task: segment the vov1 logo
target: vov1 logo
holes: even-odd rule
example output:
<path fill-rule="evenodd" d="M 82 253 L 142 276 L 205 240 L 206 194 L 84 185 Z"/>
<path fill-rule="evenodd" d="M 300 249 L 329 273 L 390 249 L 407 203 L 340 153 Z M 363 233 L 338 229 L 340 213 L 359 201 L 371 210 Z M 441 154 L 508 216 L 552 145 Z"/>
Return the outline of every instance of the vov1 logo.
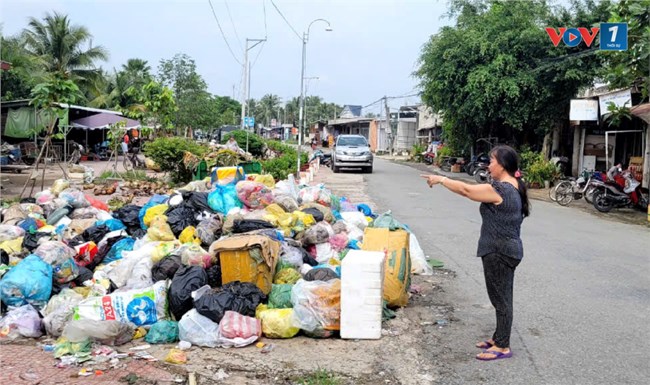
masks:
<path fill-rule="evenodd" d="M 607 50 L 618 51 L 627 50 L 628 42 L 628 27 L 627 23 L 601 23 L 599 27 L 593 27 L 589 29 L 583 27 L 575 28 L 570 28 L 562 27 L 557 29 L 547 26 L 546 31 L 555 47 L 557 47 L 561 40 L 567 47 L 576 47 L 583 41 L 587 47 L 590 47 L 595 39 L 597 34 L 600 32 L 600 50 Z"/>

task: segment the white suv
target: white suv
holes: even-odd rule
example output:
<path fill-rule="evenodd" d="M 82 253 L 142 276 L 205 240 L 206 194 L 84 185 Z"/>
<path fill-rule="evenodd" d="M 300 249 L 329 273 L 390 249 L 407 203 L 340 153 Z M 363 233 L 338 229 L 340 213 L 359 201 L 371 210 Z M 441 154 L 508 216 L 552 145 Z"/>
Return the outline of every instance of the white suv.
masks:
<path fill-rule="evenodd" d="M 371 152 L 366 138 L 360 135 L 338 135 L 332 155 L 332 168 L 335 173 L 339 172 L 341 168 L 361 168 L 364 172 L 372 173 L 373 167 L 373 156 Z"/>

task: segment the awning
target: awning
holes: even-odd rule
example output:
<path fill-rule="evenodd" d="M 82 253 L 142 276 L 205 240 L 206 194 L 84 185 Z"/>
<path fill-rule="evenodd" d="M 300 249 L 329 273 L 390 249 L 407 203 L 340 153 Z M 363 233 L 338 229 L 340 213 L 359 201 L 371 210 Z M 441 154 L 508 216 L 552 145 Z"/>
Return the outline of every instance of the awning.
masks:
<path fill-rule="evenodd" d="M 634 115 L 643 120 L 648 124 L 650 125 L 650 103 L 644 103 L 630 108 L 630 112 Z"/>
<path fill-rule="evenodd" d="M 92 130 L 97 129 L 104 129 L 109 128 L 119 122 L 125 122 L 126 124 L 125 129 L 139 128 L 141 126 L 140 122 L 110 113 L 98 113 L 90 116 L 72 121 L 71 125 L 76 128 Z"/>

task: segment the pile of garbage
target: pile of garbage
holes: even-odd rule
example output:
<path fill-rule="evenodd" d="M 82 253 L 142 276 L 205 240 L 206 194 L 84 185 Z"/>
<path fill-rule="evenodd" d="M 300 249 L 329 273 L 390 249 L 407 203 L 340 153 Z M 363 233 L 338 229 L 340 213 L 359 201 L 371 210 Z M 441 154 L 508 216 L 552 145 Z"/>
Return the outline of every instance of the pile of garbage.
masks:
<path fill-rule="evenodd" d="M 386 251 L 384 298 L 390 308 L 407 305 L 411 273 L 431 274 L 431 269 L 414 235 L 388 213 L 377 215 L 365 204 L 356 204 L 332 194 L 324 185 L 300 186 L 291 178 L 277 183 L 268 175 L 250 175 L 243 180 L 222 181 L 206 192 L 205 182 L 194 183 L 169 195 L 153 195 L 143 207 L 129 204 L 111 212 L 106 204 L 59 179 L 52 187 L 3 210 L 0 228 L 0 296 L 4 316 L 0 321 L 0 340 L 47 335 L 58 339 L 52 349 L 56 357 L 66 361 L 81 362 L 95 353 L 92 346 L 121 345 L 142 337 L 147 344 L 178 342 L 207 347 L 241 347 L 254 343 L 263 335 L 268 338 L 292 338 L 300 333 L 313 338 L 336 337 L 340 326 L 341 261 L 351 249 Z M 168 358 L 172 362 L 182 362 L 182 352 L 172 350 Z M 101 353 L 112 361 L 119 355 L 109 350 Z"/>

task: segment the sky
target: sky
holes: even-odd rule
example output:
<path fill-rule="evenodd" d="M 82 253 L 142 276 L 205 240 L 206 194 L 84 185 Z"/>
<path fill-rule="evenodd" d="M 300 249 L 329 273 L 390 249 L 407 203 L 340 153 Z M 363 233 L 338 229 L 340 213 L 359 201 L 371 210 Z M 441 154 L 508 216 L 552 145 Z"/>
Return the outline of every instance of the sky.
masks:
<path fill-rule="evenodd" d="M 411 74 L 417 67 L 417 61 L 423 44 L 444 25 L 452 23 L 444 16 L 448 0 L 236 0 L 210 0 L 223 31 L 222 35 L 207 0 L 4 0 L 0 4 L 0 18 L 4 35 L 17 34 L 25 28 L 29 17 L 42 18 L 46 12 L 58 11 L 69 15 L 72 23 L 86 26 L 93 35 L 93 45 L 101 45 L 109 51 L 109 61 L 101 64 L 106 69 L 119 68 L 127 59 L 137 57 L 147 60 L 155 71 L 161 59 L 169 59 L 179 52 L 193 57 L 212 94 L 240 97 L 245 40 L 267 38 L 266 42 L 250 50 L 249 55 L 252 64 L 251 79 L 251 97 L 258 99 L 265 94 L 271 93 L 280 96 L 283 102 L 300 94 L 300 79 L 302 44 L 301 38 L 311 21 L 320 18 L 330 21 L 332 31 L 327 32 L 325 22 L 312 23 L 307 44 L 307 63 L 305 77 L 319 77 L 307 81 L 307 95 L 319 95 L 326 101 L 339 104 L 368 105 L 385 95 L 400 96 L 417 92 L 417 80 Z M 390 108 L 419 102 L 417 97 L 391 100 Z M 363 111 L 378 113 L 380 102 Z M 291 26 L 286 23 L 274 7 L 274 2 Z M 233 56 L 224 41 L 224 35 L 233 51 Z"/>

